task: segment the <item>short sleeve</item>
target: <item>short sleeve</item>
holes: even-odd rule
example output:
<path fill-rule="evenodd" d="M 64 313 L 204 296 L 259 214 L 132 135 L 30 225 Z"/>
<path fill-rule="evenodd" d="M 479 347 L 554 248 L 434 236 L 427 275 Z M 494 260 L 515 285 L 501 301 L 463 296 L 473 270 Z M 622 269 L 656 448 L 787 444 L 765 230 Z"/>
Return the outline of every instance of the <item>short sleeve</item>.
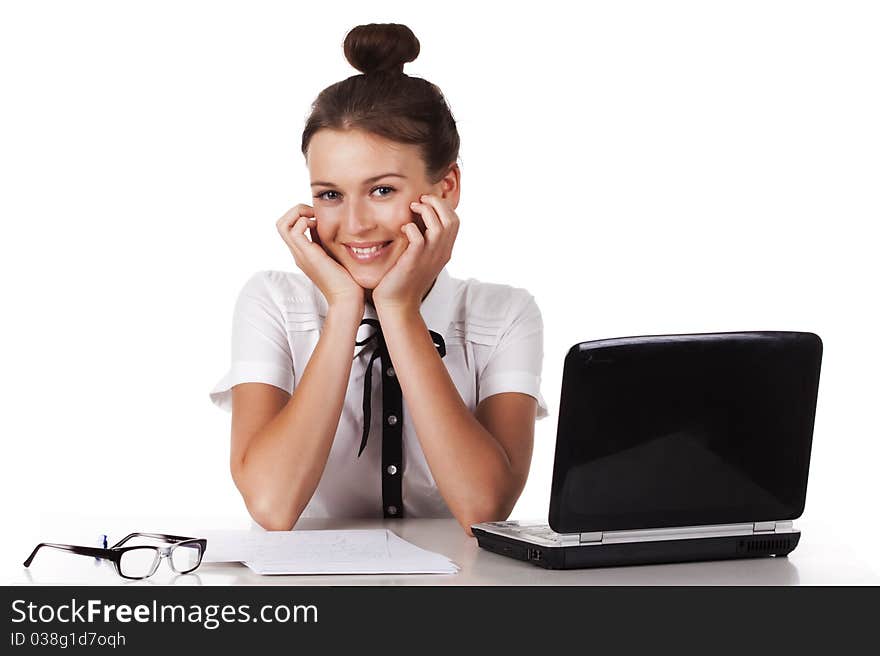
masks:
<path fill-rule="evenodd" d="M 541 419 L 549 415 L 547 405 L 540 390 L 543 355 L 543 323 L 540 311 L 533 297 L 526 291 L 512 303 L 511 313 L 506 328 L 499 337 L 498 343 L 486 362 L 479 380 L 479 396 L 481 400 L 498 393 L 507 392 L 520 392 L 534 397 L 538 404 L 537 419 Z"/>
<path fill-rule="evenodd" d="M 239 383 L 258 382 L 270 384 L 292 394 L 294 382 L 293 364 L 284 321 L 284 314 L 271 293 L 271 280 L 267 272 L 258 272 L 247 281 L 238 296 L 233 313 L 231 341 L 231 360 L 229 368 L 210 393 L 210 398 L 218 407 L 231 412 L 231 388 Z"/>

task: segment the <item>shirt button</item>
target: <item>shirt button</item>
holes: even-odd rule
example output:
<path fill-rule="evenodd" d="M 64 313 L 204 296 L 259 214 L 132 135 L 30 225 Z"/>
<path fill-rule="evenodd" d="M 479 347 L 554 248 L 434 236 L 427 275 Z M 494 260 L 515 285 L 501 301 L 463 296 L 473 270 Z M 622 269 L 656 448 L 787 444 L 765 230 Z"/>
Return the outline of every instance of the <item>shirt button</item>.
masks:
<path fill-rule="evenodd" d="M 398 510 L 396 506 L 392 505 L 391 505 L 387 507 L 387 510 L 388 514 L 392 515 L 396 515 Z"/>
<path fill-rule="evenodd" d="M 386 371 L 386 375 L 391 378 L 395 377 L 395 372 L 393 368 L 394 367 L 389 367 Z"/>
<path fill-rule="evenodd" d="M 389 425 L 394 426 L 398 421 L 398 420 L 397 416 L 392 414 L 388 416 L 387 421 Z"/>
<path fill-rule="evenodd" d="M 397 467 L 394 465 L 389 465 L 386 470 L 388 474 L 393 475 L 397 473 Z"/>

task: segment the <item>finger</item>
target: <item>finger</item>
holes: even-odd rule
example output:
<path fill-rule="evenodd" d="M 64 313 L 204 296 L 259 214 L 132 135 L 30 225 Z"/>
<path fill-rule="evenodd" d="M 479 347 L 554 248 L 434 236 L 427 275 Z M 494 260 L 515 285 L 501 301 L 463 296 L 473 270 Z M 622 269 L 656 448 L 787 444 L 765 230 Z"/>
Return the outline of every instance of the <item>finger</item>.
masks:
<path fill-rule="evenodd" d="M 290 211 L 294 212 L 298 216 L 314 217 L 315 215 L 314 208 L 306 204 L 298 204 Z"/>
<path fill-rule="evenodd" d="M 425 233 L 430 243 L 436 242 L 443 230 L 443 226 L 438 217 L 436 212 L 433 207 L 424 203 L 413 202 L 410 207 L 420 215 L 425 225 Z"/>
<path fill-rule="evenodd" d="M 309 225 L 309 217 L 298 217 L 289 229 L 288 232 L 289 243 L 293 246 L 300 248 L 305 248 L 310 242 L 305 233 L 308 229 Z"/>
<path fill-rule="evenodd" d="M 295 220 L 301 216 L 314 217 L 314 209 L 310 206 L 303 204 L 298 204 L 286 212 L 276 222 L 276 227 L 280 230 L 287 228 L 295 222 Z"/>
<path fill-rule="evenodd" d="M 318 233 L 317 226 L 316 218 L 313 217 L 309 219 L 308 228 L 309 235 L 312 242 L 322 246 L 322 244 L 320 237 Z"/>
<path fill-rule="evenodd" d="M 424 241 L 421 235 L 419 228 L 413 223 L 408 223 L 401 227 L 401 232 L 407 237 L 408 242 L 404 250 L 393 265 L 395 269 L 410 272 L 415 268 L 420 250 L 417 239 Z"/>
<path fill-rule="evenodd" d="M 308 241 L 303 238 L 297 239 L 296 234 L 302 223 L 307 220 L 301 217 L 297 217 L 293 222 L 293 224 L 279 225 L 279 231 L 285 243 L 288 247 L 298 267 L 305 272 L 304 264 L 306 261 L 306 252 L 303 247 L 308 245 Z"/>
<path fill-rule="evenodd" d="M 425 224 L 424 220 L 420 213 L 416 211 L 416 208 L 419 203 L 417 201 L 413 201 L 410 205 L 411 214 L 410 221 L 415 224 L 422 234 L 424 234 L 427 228 Z"/>
<path fill-rule="evenodd" d="M 449 205 L 445 201 L 435 194 L 425 194 L 420 197 L 420 202 L 428 205 L 433 208 L 440 222 L 445 229 L 458 223 L 458 217 Z"/>
<path fill-rule="evenodd" d="M 277 222 L 279 224 L 286 221 L 291 218 L 295 218 L 301 216 L 314 216 L 314 208 L 305 204 L 298 204 L 286 212 Z"/>
<path fill-rule="evenodd" d="M 293 231 L 296 237 L 299 242 L 300 246 L 307 247 L 306 244 L 315 244 L 315 237 L 318 233 L 316 219 L 313 217 L 304 216 L 299 218 L 302 223 L 297 222 L 295 230 Z"/>
<path fill-rule="evenodd" d="M 291 209 L 276 221 L 276 229 L 282 237 L 285 237 L 291 224 L 298 218 L 298 214 L 294 213 Z"/>
<path fill-rule="evenodd" d="M 425 240 L 417 226 L 413 223 L 407 223 L 400 229 L 407 237 L 409 241 L 407 247 L 402 254 L 399 260 L 402 261 L 402 266 L 410 266 L 414 264 L 416 259 L 423 249 L 425 244 Z"/>
<path fill-rule="evenodd" d="M 414 223 L 406 225 L 406 233 L 410 241 L 408 248 L 412 248 L 416 254 L 422 251 L 427 245 L 426 237 L 418 228 Z"/>
<path fill-rule="evenodd" d="M 319 260 L 329 255 L 320 243 L 320 238 L 316 244 L 309 236 L 312 235 L 317 235 L 317 230 L 313 227 L 316 219 L 308 217 L 300 217 L 293 226 L 289 232 L 290 238 L 289 242 L 290 248 L 298 265 L 303 268 L 302 263 L 311 263 L 312 267 Z"/>

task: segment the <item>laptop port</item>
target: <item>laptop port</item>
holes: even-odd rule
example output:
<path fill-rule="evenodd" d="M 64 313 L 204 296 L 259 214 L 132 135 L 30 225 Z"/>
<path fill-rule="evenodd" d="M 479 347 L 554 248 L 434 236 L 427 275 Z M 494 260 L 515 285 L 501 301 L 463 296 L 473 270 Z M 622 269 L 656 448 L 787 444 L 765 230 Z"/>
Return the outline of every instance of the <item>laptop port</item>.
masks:
<path fill-rule="evenodd" d="M 537 549 L 528 549 L 527 556 L 528 560 L 533 561 L 542 561 L 542 554 L 541 550 Z"/>

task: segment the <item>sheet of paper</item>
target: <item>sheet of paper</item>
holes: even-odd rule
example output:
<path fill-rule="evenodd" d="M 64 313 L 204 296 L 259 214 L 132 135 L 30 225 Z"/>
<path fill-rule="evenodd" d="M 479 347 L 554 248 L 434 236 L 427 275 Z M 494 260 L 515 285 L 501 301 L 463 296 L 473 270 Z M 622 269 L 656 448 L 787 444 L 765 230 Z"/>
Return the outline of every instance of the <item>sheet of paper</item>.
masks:
<path fill-rule="evenodd" d="M 204 530 L 196 531 L 193 535 L 207 539 L 207 547 L 203 557 L 203 563 L 222 562 L 243 562 L 251 557 L 256 547 L 256 541 L 259 535 L 264 535 L 266 531 L 248 530 Z"/>
<path fill-rule="evenodd" d="M 242 562 L 259 574 L 359 574 L 456 573 L 459 568 L 446 557 L 420 548 L 406 541 L 387 529 L 366 530 L 222 531 L 202 531 L 199 535 L 208 539 L 208 545 L 203 562 Z"/>

